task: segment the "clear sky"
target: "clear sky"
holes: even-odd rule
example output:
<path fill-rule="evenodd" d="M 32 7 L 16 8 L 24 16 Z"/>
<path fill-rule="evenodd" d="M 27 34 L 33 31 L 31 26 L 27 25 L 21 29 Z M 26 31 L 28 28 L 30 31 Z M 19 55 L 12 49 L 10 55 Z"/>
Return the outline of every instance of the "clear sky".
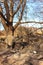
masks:
<path fill-rule="evenodd" d="M 40 21 L 38 22 L 43 21 L 43 0 L 26 0 L 28 1 L 26 5 L 27 5 L 27 9 L 25 10 L 27 10 L 27 14 L 24 15 L 26 16 L 23 16 L 27 18 L 28 19 L 25 19 L 27 21 L 38 21 L 36 22 Z M 15 20 L 14 21 L 18 20 L 17 19 L 15 15 Z M 0 23 L 0 29 L 4 28 L 3 27 L 2 28 Z M 23 17 L 23 22 L 24 20 L 24 19 Z M 40 25 L 39 24 L 39 26 L 40 26 Z"/>
<path fill-rule="evenodd" d="M 27 4 L 25 5 L 27 5 L 27 9 L 25 10 L 27 10 L 27 14 L 24 15 L 26 16 L 23 16 L 27 18 L 26 20 L 29 21 L 29 20 L 32 21 L 43 21 L 43 0 L 27 0 Z M 15 15 L 15 20 L 13 21 L 17 20 L 17 18 Z M 24 20 L 24 19 L 23 17 L 23 22 Z"/>
<path fill-rule="evenodd" d="M 28 12 L 28 14 L 27 14 L 29 21 L 31 19 L 32 20 L 39 21 L 43 21 L 43 0 L 29 0 L 29 2 L 27 2 Z"/>

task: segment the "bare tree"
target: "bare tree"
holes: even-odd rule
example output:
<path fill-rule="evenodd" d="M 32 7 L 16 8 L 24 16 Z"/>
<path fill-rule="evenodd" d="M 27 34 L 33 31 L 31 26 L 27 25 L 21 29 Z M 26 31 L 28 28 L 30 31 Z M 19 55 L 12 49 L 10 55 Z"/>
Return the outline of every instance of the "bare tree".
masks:
<path fill-rule="evenodd" d="M 22 17 L 23 16 L 23 13 L 25 8 L 25 5 L 26 5 L 26 0 L 0 0 L 0 18 L 1 18 L 1 22 L 4 27 L 5 30 L 6 32 L 7 37 L 9 36 L 10 38 L 12 39 L 14 35 L 14 32 L 15 30 L 18 26 L 21 23 Z M 18 22 L 15 24 L 15 26 L 13 26 L 13 20 L 15 16 L 17 13 L 20 10 L 21 13 L 20 14 L 18 18 Z M 15 8 L 15 10 L 14 10 L 14 6 L 17 6 L 17 8 Z M 10 36 L 12 36 L 11 38 Z M 18 5 L 17 2 L 18 2 Z M 3 12 L 3 11 L 5 11 Z M 4 13 L 5 12 L 5 14 Z M 9 35 L 11 35 L 9 36 Z M 15 4 L 16 4 L 16 5 Z M 4 9 L 5 9 L 5 10 Z M 7 40 L 8 41 L 8 40 Z M 8 42 L 7 43 L 8 43 Z M 10 43 L 11 44 L 11 43 Z"/>

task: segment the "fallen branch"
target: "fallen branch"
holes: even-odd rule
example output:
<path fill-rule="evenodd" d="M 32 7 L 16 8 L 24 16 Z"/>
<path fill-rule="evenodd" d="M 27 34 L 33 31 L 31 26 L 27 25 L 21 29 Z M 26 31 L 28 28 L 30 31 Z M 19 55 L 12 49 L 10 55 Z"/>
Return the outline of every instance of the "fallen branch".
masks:
<path fill-rule="evenodd" d="M 13 54 L 17 52 L 9 49 L 5 49 L 7 50 L 0 52 L 0 56 L 12 54 Z"/>

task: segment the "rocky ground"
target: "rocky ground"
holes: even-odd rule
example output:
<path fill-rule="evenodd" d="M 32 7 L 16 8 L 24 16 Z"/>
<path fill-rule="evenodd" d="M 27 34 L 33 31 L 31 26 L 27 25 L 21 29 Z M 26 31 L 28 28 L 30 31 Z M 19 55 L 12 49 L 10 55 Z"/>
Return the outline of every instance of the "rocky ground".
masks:
<path fill-rule="evenodd" d="M 26 28 L 22 28 L 23 31 L 26 31 L 24 32 L 22 32 L 23 38 L 23 39 L 21 40 L 21 39 L 20 39 L 21 41 L 22 42 L 19 43 L 18 43 L 19 39 L 18 38 L 16 37 L 16 40 L 18 39 L 18 41 L 17 41 L 16 42 L 15 46 L 12 50 L 12 48 L 7 48 L 5 43 L 3 42 L 4 41 L 0 42 L 0 65 L 43 65 L 43 30 L 42 29 L 30 28 L 27 30 Z M 21 35 L 21 31 L 18 32 L 18 30 L 16 34 L 15 32 L 16 35 L 14 36 L 18 36 L 20 37 L 19 34 L 20 33 Z M 27 42 L 23 42 L 22 41 L 23 40 L 24 41 L 27 40 L 25 41 Z M 20 31 L 20 28 L 19 29 Z M 36 32 L 36 30 L 37 30 L 37 31 Z M 27 31 L 28 31 L 28 32 L 27 33 Z M 3 43 L 4 43 L 4 44 L 3 45 Z"/>

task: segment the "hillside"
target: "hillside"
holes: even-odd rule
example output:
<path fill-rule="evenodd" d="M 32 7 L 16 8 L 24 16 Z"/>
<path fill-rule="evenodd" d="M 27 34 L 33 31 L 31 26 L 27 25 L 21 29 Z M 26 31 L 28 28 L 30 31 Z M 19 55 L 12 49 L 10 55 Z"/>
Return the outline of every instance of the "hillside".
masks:
<path fill-rule="evenodd" d="M 0 42 L 0 65 L 18 65 L 16 64 L 21 65 L 43 65 L 43 29 L 40 29 L 31 27 L 29 28 L 20 26 L 15 30 L 14 35 L 14 39 L 16 44 L 15 45 L 14 49 L 8 48 L 7 49 L 6 45 L 4 41 L 2 42 Z M 5 31 L 0 31 L 0 41 L 2 36 L 2 39 L 5 39 L 6 37 L 6 35 Z M 3 37 L 4 35 L 5 37 Z"/>

